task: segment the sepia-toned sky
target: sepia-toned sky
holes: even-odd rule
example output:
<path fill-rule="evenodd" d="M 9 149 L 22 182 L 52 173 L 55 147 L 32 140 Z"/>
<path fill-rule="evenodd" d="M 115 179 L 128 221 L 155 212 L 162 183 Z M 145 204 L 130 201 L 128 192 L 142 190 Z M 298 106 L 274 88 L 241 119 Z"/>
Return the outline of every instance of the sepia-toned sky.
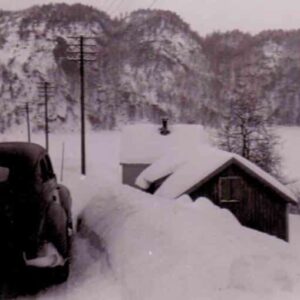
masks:
<path fill-rule="evenodd" d="M 79 2 L 90 5 L 105 11 L 114 16 L 140 8 L 156 8 L 172 10 L 176 12 L 197 31 L 202 35 L 215 31 L 224 31 L 236 29 L 252 33 L 256 33 L 262 30 L 269 29 L 295 29 L 300 28 L 300 0 L 64 0 L 0 0 L 0 9 L 9 10 L 14 10 L 26 8 L 32 5 L 50 3 L 64 2 L 70 4 Z"/>

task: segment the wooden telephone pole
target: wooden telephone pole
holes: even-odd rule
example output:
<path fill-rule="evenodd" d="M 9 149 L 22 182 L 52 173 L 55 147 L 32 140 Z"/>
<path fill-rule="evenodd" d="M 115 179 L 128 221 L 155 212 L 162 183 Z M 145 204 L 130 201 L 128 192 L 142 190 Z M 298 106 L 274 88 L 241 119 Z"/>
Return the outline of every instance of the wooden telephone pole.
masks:
<path fill-rule="evenodd" d="M 85 63 L 93 61 L 97 60 L 95 59 L 96 52 L 91 49 L 97 45 L 91 44 L 87 44 L 86 41 L 95 39 L 95 37 L 89 37 L 80 35 L 82 36 L 73 36 L 68 38 L 75 39 L 76 43 L 72 44 L 69 44 L 69 49 L 68 54 L 71 56 L 66 58 L 71 61 L 79 62 L 80 86 L 80 98 L 81 120 L 81 174 L 86 176 L 86 157 L 85 134 Z"/>
<path fill-rule="evenodd" d="M 31 137 L 30 120 L 30 110 L 31 110 L 29 106 L 30 105 L 29 102 L 26 102 L 24 108 L 23 106 L 18 109 L 18 111 L 22 112 L 23 113 L 25 112 L 26 116 L 27 132 L 27 136 L 29 144 L 31 141 Z"/>
<path fill-rule="evenodd" d="M 45 147 L 48 152 L 49 150 L 49 127 L 48 108 L 48 104 L 49 98 L 53 96 L 53 88 L 50 83 L 50 82 L 45 81 L 38 84 L 38 86 L 39 96 L 44 99 L 44 109 L 45 129 Z"/>
<path fill-rule="evenodd" d="M 25 107 L 26 115 L 27 125 L 28 141 L 29 142 L 31 142 L 31 136 L 30 123 L 29 108 L 29 104 L 30 103 L 26 102 Z"/>

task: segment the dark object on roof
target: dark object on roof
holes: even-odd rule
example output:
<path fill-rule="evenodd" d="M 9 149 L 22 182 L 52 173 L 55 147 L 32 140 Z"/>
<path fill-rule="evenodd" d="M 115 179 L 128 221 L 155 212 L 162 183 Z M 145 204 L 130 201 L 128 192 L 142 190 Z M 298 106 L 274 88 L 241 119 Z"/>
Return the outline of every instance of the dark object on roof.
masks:
<path fill-rule="evenodd" d="M 168 128 L 168 120 L 167 118 L 163 118 L 162 121 L 162 127 L 158 130 L 160 130 L 160 134 L 162 135 L 166 135 L 170 134 L 170 130 Z"/>

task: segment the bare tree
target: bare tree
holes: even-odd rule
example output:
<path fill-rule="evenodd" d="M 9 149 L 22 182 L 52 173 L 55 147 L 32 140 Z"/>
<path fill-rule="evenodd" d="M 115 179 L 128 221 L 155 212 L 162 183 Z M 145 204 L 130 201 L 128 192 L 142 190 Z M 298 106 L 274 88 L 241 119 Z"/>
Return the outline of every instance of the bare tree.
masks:
<path fill-rule="evenodd" d="M 278 137 L 271 126 L 270 113 L 268 113 L 268 108 L 262 105 L 252 96 L 248 96 L 246 97 L 237 97 L 231 100 L 228 112 L 224 113 L 224 121 L 218 133 L 218 145 L 223 149 L 240 155 L 253 162 L 266 171 L 279 178 L 280 178 L 280 158 L 276 151 L 276 147 L 278 144 Z"/>

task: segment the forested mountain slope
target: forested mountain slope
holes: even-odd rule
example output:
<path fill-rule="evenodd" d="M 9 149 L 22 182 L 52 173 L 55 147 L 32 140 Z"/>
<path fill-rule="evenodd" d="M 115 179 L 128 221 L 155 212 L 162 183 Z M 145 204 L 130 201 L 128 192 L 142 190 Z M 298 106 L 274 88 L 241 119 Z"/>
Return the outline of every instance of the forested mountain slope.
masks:
<path fill-rule="evenodd" d="M 298 84 L 300 76 L 300 31 L 272 31 L 253 36 L 237 31 L 225 33 L 215 33 L 205 37 L 201 37 L 190 29 L 189 25 L 172 12 L 156 10 L 139 10 L 121 19 L 112 19 L 104 12 L 79 4 L 74 5 L 57 4 L 53 5 L 35 6 L 26 10 L 14 12 L 0 11 L 0 131 L 25 121 L 24 114 L 21 109 L 28 100 L 31 104 L 31 119 L 35 129 L 44 128 L 44 108 L 43 99 L 39 98 L 37 83 L 44 80 L 51 82 L 53 89 L 49 102 L 50 130 L 65 129 L 73 129 L 79 126 L 80 109 L 79 101 L 80 83 L 78 64 L 67 59 L 70 55 L 67 50 L 79 50 L 75 47 L 68 49 L 68 44 L 77 42 L 71 37 L 82 35 L 96 38 L 92 40 L 86 40 L 86 44 L 94 44 L 95 47 L 85 47 L 86 51 L 94 50 L 96 61 L 86 63 L 86 87 L 87 119 L 93 128 L 112 128 L 124 123 L 139 121 L 159 122 L 162 116 L 167 116 L 174 122 L 216 124 L 220 123 L 220 116 L 228 107 L 231 100 L 237 97 L 249 100 L 255 98 L 267 105 L 277 124 L 300 125 L 300 89 Z"/>

